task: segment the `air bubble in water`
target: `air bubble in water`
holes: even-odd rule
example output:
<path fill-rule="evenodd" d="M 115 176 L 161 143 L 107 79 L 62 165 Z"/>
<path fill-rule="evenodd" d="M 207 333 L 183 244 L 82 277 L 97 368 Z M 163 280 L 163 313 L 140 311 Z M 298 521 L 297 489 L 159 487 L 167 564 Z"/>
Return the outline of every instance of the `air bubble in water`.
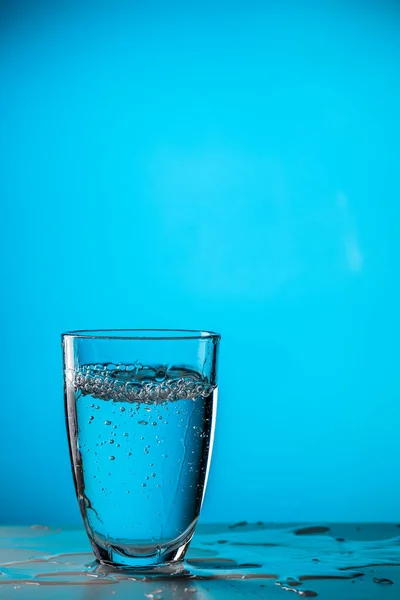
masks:
<path fill-rule="evenodd" d="M 126 432 L 122 434 L 124 435 L 123 436 L 127 437 L 128 435 L 128 433 Z"/>
<path fill-rule="evenodd" d="M 110 439 L 109 442 L 109 444 L 114 444 L 114 440 L 112 439 Z"/>
<path fill-rule="evenodd" d="M 111 421 L 107 420 L 104 422 L 104 425 L 111 425 Z"/>
<path fill-rule="evenodd" d="M 142 487 L 146 487 L 146 483 L 142 483 Z"/>
<path fill-rule="evenodd" d="M 158 424 L 156 422 L 152 422 L 152 426 L 156 426 Z"/>
<path fill-rule="evenodd" d="M 151 476 L 153 478 L 157 477 L 156 476 L 156 473 L 152 473 Z"/>
<path fill-rule="evenodd" d="M 125 412 L 126 408 L 125 410 L 125 407 L 121 406 L 120 409 L 121 412 Z"/>
<path fill-rule="evenodd" d="M 115 460 L 115 457 L 114 456 L 109 456 L 109 460 L 113 460 L 111 461 Z"/>

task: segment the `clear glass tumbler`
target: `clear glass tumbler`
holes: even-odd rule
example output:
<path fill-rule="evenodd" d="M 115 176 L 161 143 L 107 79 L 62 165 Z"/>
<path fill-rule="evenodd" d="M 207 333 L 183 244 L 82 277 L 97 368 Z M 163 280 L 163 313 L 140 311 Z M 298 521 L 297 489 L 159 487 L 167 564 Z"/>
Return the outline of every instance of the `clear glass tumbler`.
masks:
<path fill-rule="evenodd" d="M 68 437 L 76 491 L 83 521 L 97 560 L 103 564 L 148 570 L 182 560 L 193 535 L 205 491 L 213 441 L 217 400 L 217 354 L 220 336 L 214 332 L 170 330 L 105 330 L 101 331 L 73 331 L 62 334 L 64 362 L 65 401 Z"/>

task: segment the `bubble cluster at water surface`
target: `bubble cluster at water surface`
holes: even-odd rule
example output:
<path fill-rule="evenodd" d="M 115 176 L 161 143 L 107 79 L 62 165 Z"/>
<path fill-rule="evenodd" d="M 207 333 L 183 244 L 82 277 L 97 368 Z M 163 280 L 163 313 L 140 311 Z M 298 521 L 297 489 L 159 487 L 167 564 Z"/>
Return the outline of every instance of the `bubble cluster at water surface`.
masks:
<path fill-rule="evenodd" d="M 128 402 L 140 402 L 149 403 L 169 401 L 175 401 L 181 399 L 195 399 L 199 397 L 207 397 L 215 387 L 208 382 L 198 373 L 183 367 L 151 366 L 115 364 L 110 363 L 105 365 L 99 364 L 88 364 L 75 371 L 71 369 L 67 373 L 67 381 L 74 386 L 75 390 L 98 399 Z"/>

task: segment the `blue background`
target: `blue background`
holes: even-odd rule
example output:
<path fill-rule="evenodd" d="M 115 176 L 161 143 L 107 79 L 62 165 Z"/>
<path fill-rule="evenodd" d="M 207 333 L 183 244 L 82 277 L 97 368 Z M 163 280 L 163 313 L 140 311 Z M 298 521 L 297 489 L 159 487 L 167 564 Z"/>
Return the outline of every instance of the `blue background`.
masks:
<path fill-rule="evenodd" d="M 77 328 L 159 327 L 215 329 L 223 334 L 220 367 L 220 403 L 215 452 L 202 521 L 255 519 L 295 521 L 398 520 L 400 516 L 399 271 L 400 10 L 396 2 L 153 2 L 18 2 L 0 3 L 0 169 L 2 284 L 2 417 L 0 421 L 0 522 L 5 523 L 71 523 L 80 521 L 69 466 L 63 414 L 60 331 Z"/>

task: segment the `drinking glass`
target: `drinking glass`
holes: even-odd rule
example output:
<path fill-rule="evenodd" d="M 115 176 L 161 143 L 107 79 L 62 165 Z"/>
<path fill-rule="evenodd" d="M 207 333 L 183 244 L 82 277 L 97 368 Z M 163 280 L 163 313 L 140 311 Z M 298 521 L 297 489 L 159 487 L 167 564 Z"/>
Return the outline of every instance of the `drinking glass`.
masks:
<path fill-rule="evenodd" d="M 66 418 L 71 460 L 77 497 L 84 524 L 97 560 L 102 564 L 148 570 L 182 561 L 194 532 L 205 491 L 212 450 L 217 402 L 217 355 L 220 336 L 214 332 L 183 330 L 89 330 L 67 332 L 62 335 Z"/>

